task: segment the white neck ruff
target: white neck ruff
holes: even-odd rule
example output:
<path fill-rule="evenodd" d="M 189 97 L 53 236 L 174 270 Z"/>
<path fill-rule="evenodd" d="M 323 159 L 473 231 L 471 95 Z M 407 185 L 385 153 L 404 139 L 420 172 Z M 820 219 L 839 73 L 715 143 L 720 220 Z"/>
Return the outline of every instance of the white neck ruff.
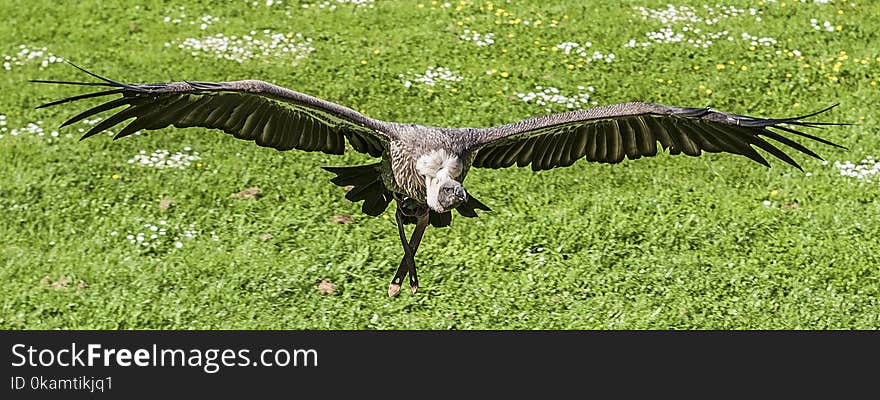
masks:
<path fill-rule="evenodd" d="M 432 151 L 422 156 L 417 160 L 416 167 L 418 173 L 424 176 L 426 184 L 426 199 L 430 208 L 438 212 L 443 212 L 447 211 L 440 204 L 438 199 L 440 189 L 446 182 L 453 181 L 459 176 L 462 166 L 457 156 L 451 154 L 445 150 L 441 149 Z"/>

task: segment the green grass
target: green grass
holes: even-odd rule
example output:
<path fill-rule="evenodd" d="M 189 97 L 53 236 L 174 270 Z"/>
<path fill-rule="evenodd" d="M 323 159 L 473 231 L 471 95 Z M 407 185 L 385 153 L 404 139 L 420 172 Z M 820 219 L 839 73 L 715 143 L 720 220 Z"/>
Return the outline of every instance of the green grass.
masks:
<path fill-rule="evenodd" d="M 623 3 L 571 1 L 483 4 L 433 8 L 431 2 L 379 1 L 371 8 L 340 4 L 336 10 L 302 7 L 300 3 L 252 6 L 242 1 L 188 3 L 184 11 L 156 0 L 135 4 L 88 1 L 67 8 L 50 1 L 0 3 L 0 56 L 18 54 L 20 45 L 41 48 L 108 77 L 128 82 L 261 79 L 350 106 L 376 118 L 448 126 L 489 126 L 545 113 L 544 107 L 516 98 L 540 85 L 573 94 L 579 85 L 595 87 L 590 99 L 601 104 L 638 100 L 672 105 L 707 106 L 736 113 L 778 117 L 800 114 L 840 102 L 823 120 L 856 124 L 817 132 L 849 150 L 807 143 L 831 164 L 795 155 L 809 175 L 776 161 L 770 170 L 739 156 L 713 154 L 697 158 L 662 155 L 612 166 L 579 162 L 572 167 L 535 173 L 528 169 L 472 170 L 465 186 L 494 210 L 475 219 L 455 218 L 452 228 L 428 230 L 417 258 L 422 286 L 418 294 L 387 298 L 386 288 L 402 254 L 392 217 L 364 217 L 319 166 L 364 164 L 372 159 L 351 151 L 340 157 L 304 152 L 277 152 L 204 129 L 163 130 L 112 142 L 107 134 L 78 143 L 80 125 L 66 128 L 49 141 L 49 132 L 90 103 L 35 110 L 43 102 L 83 92 L 77 88 L 27 84 L 27 79 L 87 79 L 68 65 L 31 63 L 0 70 L 0 112 L 8 122 L 0 140 L 0 329 L 216 329 L 880 329 L 880 183 L 841 176 L 832 162 L 880 156 L 880 52 L 880 2 L 724 2 L 745 9 L 756 6 L 761 22 L 747 13 L 702 28 L 705 33 L 727 30 L 734 40 L 719 39 L 707 49 L 676 42 L 634 48 L 622 46 L 664 26 L 658 19 L 643 19 L 635 7 L 665 8 L 667 2 L 627 1 Z M 184 38 L 241 34 L 263 29 L 312 37 L 314 52 L 295 63 L 289 54 L 238 62 L 193 55 L 176 47 Z M 182 169 L 156 169 L 126 163 L 140 151 L 181 151 L 186 145 L 199 152 L 201 165 Z M 165 239 L 148 248 L 132 244 L 124 237 L 166 220 L 170 237 L 194 229 L 194 238 Z M 449 68 L 463 78 L 449 87 L 402 84 L 431 65 Z M 615 53 L 614 62 L 584 62 L 553 47 L 565 42 L 593 42 L 588 52 Z M 465 29 L 494 34 L 495 43 L 484 48 L 457 38 Z M 256 185 L 265 196 L 257 200 L 232 199 L 229 195 Z M 776 45 L 751 47 L 741 33 L 777 39 Z M 221 19 L 203 30 L 186 22 L 207 13 Z M 40 120 L 47 136 L 10 131 Z M 320 295 L 316 286 L 324 278 L 338 286 L 333 295 Z M 830 22 L 835 32 L 812 29 L 811 18 Z M 353 215 L 353 224 L 335 224 L 329 218 L 341 214 Z M 175 199 L 172 209 L 159 210 L 160 199 Z M 677 5 L 691 4 L 705 17 L 701 2 L 677 1 Z M 187 14 L 180 25 L 162 21 Z"/>

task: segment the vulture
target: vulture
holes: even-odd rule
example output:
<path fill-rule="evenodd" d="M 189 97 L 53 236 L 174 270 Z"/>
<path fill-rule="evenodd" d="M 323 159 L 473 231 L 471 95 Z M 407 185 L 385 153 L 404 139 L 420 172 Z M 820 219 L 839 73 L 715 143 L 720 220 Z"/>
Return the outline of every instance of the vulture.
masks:
<path fill-rule="evenodd" d="M 807 128 L 844 124 L 804 120 L 834 108 L 837 104 L 810 114 L 786 118 L 759 118 L 706 109 L 633 102 L 540 116 L 503 125 L 484 128 L 450 128 L 377 120 L 338 104 L 259 80 L 219 82 L 188 81 L 144 84 L 128 84 L 108 79 L 73 65 L 98 81 L 86 82 L 35 80 L 31 82 L 100 87 L 99 91 L 77 95 L 42 104 L 38 109 L 93 98 L 103 98 L 107 101 L 79 113 L 62 123 L 61 128 L 92 116 L 122 107 L 86 131 L 83 140 L 131 119 L 113 138 L 122 138 L 141 130 L 196 127 L 213 129 L 281 151 L 294 149 L 343 155 L 347 142 L 354 150 L 379 160 L 369 165 L 323 167 L 335 176 L 329 182 L 350 188 L 344 196 L 353 202 L 363 201 L 362 212 L 377 217 L 395 200 L 397 229 L 404 255 L 389 286 L 388 296 L 396 296 L 408 274 L 411 291 L 415 293 L 419 285 L 414 258 L 427 226 L 446 227 L 451 224 L 453 210 L 465 217 L 477 217 L 477 210 L 492 211 L 462 185 L 471 168 L 531 167 L 534 172 L 573 165 L 577 160 L 612 164 L 657 155 L 661 150 L 673 155 L 698 156 L 705 153 L 725 152 L 744 156 L 760 164 L 771 166 L 758 149 L 801 170 L 797 162 L 777 145 L 821 160 L 821 156 L 782 133 L 840 148 L 845 147 L 802 131 Z M 404 229 L 407 224 L 415 225 L 408 240 Z"/>

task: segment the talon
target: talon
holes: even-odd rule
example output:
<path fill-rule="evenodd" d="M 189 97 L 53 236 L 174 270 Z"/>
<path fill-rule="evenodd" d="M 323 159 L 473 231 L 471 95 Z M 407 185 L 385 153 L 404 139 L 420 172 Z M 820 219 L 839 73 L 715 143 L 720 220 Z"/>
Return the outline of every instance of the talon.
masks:
<path fill-rule="evenodd" d="M 398 295 L 400 291 L 401 287 L 401 285 L 393 283 L 389 285 L 388 292 L 389 297 L 394 297 Z M 415 292 L 413 289 L 413 293 Z"/>
<path fill-rule="evenodd" d="M 412 294 L 414 294 L 416 293 L 418 289 L 418 285 L 413 285 L 412 284 L 411 289 Z M 399 286 L 398 289 L 399 291 Z"/>

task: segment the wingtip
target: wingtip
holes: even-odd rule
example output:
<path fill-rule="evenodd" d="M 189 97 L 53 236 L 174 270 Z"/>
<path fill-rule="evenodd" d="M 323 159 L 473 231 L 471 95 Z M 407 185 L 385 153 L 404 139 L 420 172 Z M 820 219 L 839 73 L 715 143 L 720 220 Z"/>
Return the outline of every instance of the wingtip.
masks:
<path fill-rule="evenodd" d="M 817 111 L 804 115 L 793 118 L 790 119 L 796 121 L 797 121 L 815 116 L 824 113 L 833 109 L 839 106 L 841 104 L 838 102 Z"/>
<path fill-rule="evenodd" d="M 129 85 L 104 77 L 92 72 L 85 69 L 75 64 L 68 60 L 65 60 L 65 62 L 79 70 L 93 77 L 105 82 L 112 86 L 123 87 L 127 87 L 131 85 Z"/>

